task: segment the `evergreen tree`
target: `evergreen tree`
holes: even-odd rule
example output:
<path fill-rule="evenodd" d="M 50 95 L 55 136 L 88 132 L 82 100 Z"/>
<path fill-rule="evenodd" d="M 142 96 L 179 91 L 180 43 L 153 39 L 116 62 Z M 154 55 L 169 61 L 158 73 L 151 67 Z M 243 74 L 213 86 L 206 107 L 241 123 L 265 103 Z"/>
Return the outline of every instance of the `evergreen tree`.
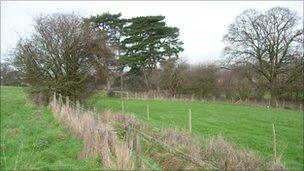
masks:
<path fill-rule="evenodd" d="M 183 48 L 180 46 L 183 44 L 179 39 L 179 29 L 175 27 L 171 27 L 167 26 L 164 20 L 166 18 L 163 16 L 143 16 L 130 19 L 124 29 L 125 34 L 125 38 L 122 42 L 123 48 L 125 52 L 120 59 L 122 66 L 130 67 L 130 72 L 136 74 L 142 74 L 144 77 L 146 88 L 149 89 L 149 83 L 148 76 L 152 71 L 156 69 L 157 65 L 161 60 L 166 59 L 173 57 L 178 57 L 179 52 L 183 51 Z"/>

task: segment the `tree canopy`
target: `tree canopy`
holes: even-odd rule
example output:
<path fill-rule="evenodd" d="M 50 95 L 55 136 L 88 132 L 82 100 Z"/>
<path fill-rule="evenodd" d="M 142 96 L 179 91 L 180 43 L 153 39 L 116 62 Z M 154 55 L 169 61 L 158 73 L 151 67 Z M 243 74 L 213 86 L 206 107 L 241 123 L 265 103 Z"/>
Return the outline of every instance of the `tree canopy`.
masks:
<path fill-rule="evenodd" d="M 109 50 L 105 44 L 105 41 L 103 33 L 92 29 L 92 26 L 86 23 L 76 14 L 54 14 L 52 15 L 42 15 L 35 18 L 35 31 L 29 39 L 24 40 L 20 40 L 15 50 L 14 65 L 21 71 L 22 71 L 27 82 L 30 86 L 32 92 L 42 92 L 46 94 L 54 91 L 66 96 L 70 96 L 72 100 L 80 99 L 86 94 L 89 75 L 96 73 L 91 64 L 98 58 L 106 59 L 109 52 Z"/>
<path fill-rule="evenodd" d="M 249 78 L 253 84 L 258 83 L 257 79 L 265 79 L 267 83 L 266 86 L 270 91 L 272 100 L 276 100 L 280 89 L 279 85 L 286 85 L 286 83 L 295 81 L 302 74 L 298 70 L 303 67 L 303 57 L 303 46 L 298 43 L 303 41 L 303 29 L 297 29 L 299 22 L 298 16 L 293 12 L 286 8 L 277 7 L 269 10 L 264 13 L 261 13 L 255 10 L 247 10 L 237 17 L 234 23 L 229 26 L 228 33 L 224 38 L 226 45 L 225 51 L 228 58 L 227 62 L 230 67 L 241 68 L 238 66 L 246 66 L 247 70 L 246 75 L 251 70 L 258 75 L 254 78 L 252 72 L 248 78 Z M 289 72 L 296 67 L 299 72 Z"/>
<path fill-rule="evenodd" d="M 167 26 L 164 20 L 166 18 L 163 16 L 143 16 L 141 17 L 135 17 L 129 20 L 129 24 L 124 28 L 126 38 L 122 42 L 125 53 L 120 59 L 120 63 L 124 66 L 130 67 L 131 72 L 138 74 L 143 74 L 144 76 L 147 89 L 149 89 L 149 84 L 147 78 L 147 74 L 150 74 L 152 70 L 156 69 L 157 65 L 161 60 L 173 57 L 178 57 L 179 52 L 183 51 L 183 48 L 180 46 L 183 44 L 179 39 L 179 29 L 175 27 L 171 27 Z"/>

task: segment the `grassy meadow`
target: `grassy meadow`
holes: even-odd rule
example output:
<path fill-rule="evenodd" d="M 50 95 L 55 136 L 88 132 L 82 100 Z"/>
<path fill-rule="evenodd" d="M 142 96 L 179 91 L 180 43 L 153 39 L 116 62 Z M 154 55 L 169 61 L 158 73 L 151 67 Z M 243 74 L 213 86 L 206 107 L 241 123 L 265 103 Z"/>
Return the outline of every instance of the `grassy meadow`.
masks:
<path fill-rule="evenodd" d="M 282 158 L 288 169 L 295 170 L 303 170 L 303 113 L 298 111 L 257 107 L 240 106 L 222 102 L 181 101 L 159 100 L 148 100 L 130 99 L 124 101 L 124 110 L 129 113 L 134 115 L 139 119 L 147 121 L 147 105 L 149 105 L 150 113 L 148 122 L 155 127 L 176 127 L 182 129 L 188 129 L 188 110 L 192 109 L 192 129 L 193 133 L 204 138 L 220 135 L 240 148 L 249 149 L 263 156 L 266 160 L 270 160 L 273 154 L 272 141 L 272 124 L 274 123 L 276 128 L 277 148 L 277 152 Z M 114 111 L 122 111 L 122 99 L 114 97 L 108 97 L 102 92 L 91 97 L 88 102 L 88 107 L 95 107 L 99 110 L 110 109 Z"/>
<path fill-rule="evenodd" d="M 42 108 L 34 107 L 27 103 L 25 89 L 23 88 L 1 86 L 1 170 L 59 170 L 72 170 L 79 169 L 83 170 L 94 169 L 100 169 L 100 163 L 98 158 L 78 159 L 78 155 L 81 151 L 83 147 L 82 141 L 74 136 L 57 121 L 53 117 L 50 112 L 46 107 Z"/>

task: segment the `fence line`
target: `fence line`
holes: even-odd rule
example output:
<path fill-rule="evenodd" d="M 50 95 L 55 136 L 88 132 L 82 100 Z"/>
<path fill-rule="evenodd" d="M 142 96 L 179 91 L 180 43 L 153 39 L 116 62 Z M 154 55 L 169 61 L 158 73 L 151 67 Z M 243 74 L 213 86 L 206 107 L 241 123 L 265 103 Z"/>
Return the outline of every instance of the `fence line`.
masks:
<path fill-rule="evenodd" d="M 190 112 L 189 110 L 187 114 L 187 110 L 177 110 L 179 111 L 183 111 L 185 114 L 183 118 L 186 120 L 182 120 L 183 124 L 179 125 L 175 125 L 175 124 L 170 122 L 164 123 L 161 121 L 150 122 L 151 119 L 151 115 L 149 115 L 149 119 L 147 114 L 141 116 L 147 116 L 141 119 L 141 120 L 147 122 L 149 122 L 150 125 L 153 126 L 152 129 L 159 131 L 163 130 L 163 125 L 166 125 L 167 129 L 168 127 L 172 127 L 172 128 L 184 131 L 186 131 L 190 132 L 190 123 L 191 125 L 191 133 L 194 132 L 194 133 L 196 132 L 197 134 L 197 131 L 192 129 L 194 128 L 192 122 L 192 115 L 193 113 L 191 109 L 190 108 L 191 112 L 191 119 L 190 116 Z M 259 137 L 254 137 L 254 135 L 252 134 L 247 134 L 248 137 L 253 137 L 256 139 L 264 140 L 263 138 Z M 128 104 L 127 101 L 124 101 L 125 106 L 124 111 L 124 112 L 128 112 L 127 108 Z M 151 114 L 151 107 L 149 104 L 149 114 Z M 145 113 L 146 111 L 145 107 L 142 112 Z M 228 131 L 232 132 L 233 131 L 227 130 L 224 131 Z M 272 141 L 272 140 L 273 139 L 269 140 Z M 161 128 L 158 128 L 159 127 Z"/>
<path fill-rule="evenodd" d="M 166 148 L 163 149 L 169 149 L 168 151 L 172 153 L 176 154 L 189 161 L 201 167 L 206 166 L 208 166 L 214 169 L 219 169 L 212 164 L 211 164 L 195 158 L 171 146 L 166 143 L 165 143 L 160 140 L 153 137 L 147 133 L 133 127 L 129 125 L 127 125 L 128 130 L 133 130 L 136 134 L 137 132 L 136 142 L 136 146 L 135 151 L 137 158 L 138 156 L 137 162 L 146 162 L 140 155 L 141 151 L 140 142 L 140 137 L 142 137 L 146 139 L 157 143 Z M 54 102 L 59 101 L 60 105 L 63 105 L 64 103 L 62 99 L 65 99 L 65 105 L 71 108 L 71 107 L 77 110 L 78 108 L 81 111 L 88 113 L 96 117 L 97 116 L 98 116 L 95 109 L 93 112 L 87 109 L 80 105 L 78 101 L 75 103 L 72 101 L 70 101 L 68 96 L 66 97 L 59 94 L 59 98 L 58 100 L 55 92 L 53 98 Z M 117 122 L 114 124 L 117 124 L 123 127 L 125 127 L 125 125 L 121 123 Z M 162 130 L 156 127 L 152 127 L 152 129 L 153 129 Z M 138 166 L 139 168 L 139 164 L 135 164 Z M 149 165 L 148 163 L 149 167 L 151 167 L 150 163 Z"/>
<path fill-rule="evenodd" d="M 271 100 L 261 100 L 257 101 L 256 99 L 249 99 L 233 98 L 229 99 L 225 98 L 226 99 L 220 98 L 214 98 L 216 97 L 208 98 L 195 96 L 194 94 L 190 95 L 174 94 L 173 95 L 164 93 L 150 92 L 137 93 L 136 91 L 135 93 L 124 91 L 112 91 L 116 94 L 119 94 L 122 99 L 124 94 L 125 96 L 126 94 L 126 99 L 131 99 L 129 98 L 138 99 L 152 99 L 165 100 L 186 101 L 192 101 L 196 100 L 203 101 L 213 101 L 226 102 L 234 104 L 240 104 L 250 106 L 258 106 L 267 107 L 267 108 L 271 106 L 270 101 Z M 296 110 L 303 111 L 303 102 L 294 102 L 286 101 L 282 100 L 284 101 L 277 101 L 275 106 L 271 107 L 278 108 L 283 108 Z"/>
<path fill-rule="evenodd" d="M 195 158 L 171 146 L 166 143 L 162 142 L 162 141 L 151 136 L 146 133 L 135 128 L 130 127 L 130 129 L 132 129 L 136 132 L 140 134 L 145 138 L 153 141 L 165 147 L 171 150 L 168 151 L 170 152 L 174 152 L 174 153 L 179 155 L 185 159 L 201 167 L 208 166 L 209 166 L 213 169 L 219 170 L 220 169 L 214 166 L 214 165 L 203 161 Z"/>

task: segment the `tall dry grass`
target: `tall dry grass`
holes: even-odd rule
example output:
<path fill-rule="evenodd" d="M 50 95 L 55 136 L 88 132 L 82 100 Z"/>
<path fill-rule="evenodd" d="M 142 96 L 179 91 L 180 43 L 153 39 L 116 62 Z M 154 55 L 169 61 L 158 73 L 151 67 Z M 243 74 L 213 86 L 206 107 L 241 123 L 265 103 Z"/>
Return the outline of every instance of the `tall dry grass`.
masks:
<path fill-rule="evenodd" d="M 167 144 L 175 148 L 183 151 L 187 154 L 189 154 L 198 161 L 200 161 L 203 163 L 211 164 L 220 170 L 287 170 L 280 158 L 275 159 L 269 162 L 265 161 L 262 157 L 248 150 L 243 150 L 235 148 L 232 144 L 228 142 L 221 137 L 216 137 L 208 140 L 204 140 L 203 142 L 196 137 L 192 135 L 187 132 L 180 132 L 173 129 L 164 129 L 160 134 L 161 140 Z M 207 164 L 204 169 L 210 169 Z"/>
<path fill-rule="evenodd" d="M 82 111 L 78 108 L 74 106 L 68 106 L 62 103 L 62 100 L 52 100 L 49 105 L 55 118 L 61 121 L 61 123 L 70 129 L 74 133 L 83 140 L 84 144 L 84 149 L 79 155 L 80 158 L 92 156 L 100 156 L 102 160 L 102 163 L 105 168 L 119 170 L 130 170 L 134 169 L 134 163 L 132 159 L 132 149 L 126 148 L 126 143 L 119 141 L 119 140 L 114 129 L 111 125 L 111 116 L 109 112 L 105 112 L 104 114 L 100 114 L 100 116 L 94 116 L 91 112 L 87 111 Z"/>
<path fill-rule="evenodd" d="M 122 114 L 114 114 L 110 111 L 106 111 L 95 115 L 89 111 L 83 111 L 76 107 L 64 105 L 60 99 L 50 103 L 50 107 L 54 116 L 59 120 L 74 133 L 84 141 L 84 149 L 79 155 L 80 158 L 92 156 L 100 156 L 104 167 L 108 169 L 123 170 L 131 170 L 135 169 L 135 163 L 132 157 L 132 150 L 134 139 L 128 141 L 121 141 L 122 136 L 126 140 L 130 137 L 134 138 L 132 134 L 127 135 L 127 128 L 138 126 L 139 122 L 133 116 Z M 286 168 L 279 158 L 275 159 L 271 162 L 267 162 L 258 155 L 248 150 L 241 150 L 236 148 L 222 138 L 218 137 L 208 140 L 203 141 L 192 135 L 187 132 L 181 132 L 174 129 L 163 129 L 159 132 L 154 131 L 144 122 L 142 131 L 153 136 L 159 140 L 175 149 L 179 150 L 195 159 L 197 162 L 207 164 L 202 167 L 194 164 L 193 162 L 173 153 L 167 149 L 159 150 L 149 154 L 143 154 L 151 157 L 155 161 L 164 169 L 177 170 L 184 170 L 213 169 L 210 164 L 221 170 L 286 170 Z M 148 148 L 153 148 L 160 145 L 151 143 Z M 148 169 L 145 166 L 141 169 Z M 118 130 L 116 125 L 119 124 Z"/>

